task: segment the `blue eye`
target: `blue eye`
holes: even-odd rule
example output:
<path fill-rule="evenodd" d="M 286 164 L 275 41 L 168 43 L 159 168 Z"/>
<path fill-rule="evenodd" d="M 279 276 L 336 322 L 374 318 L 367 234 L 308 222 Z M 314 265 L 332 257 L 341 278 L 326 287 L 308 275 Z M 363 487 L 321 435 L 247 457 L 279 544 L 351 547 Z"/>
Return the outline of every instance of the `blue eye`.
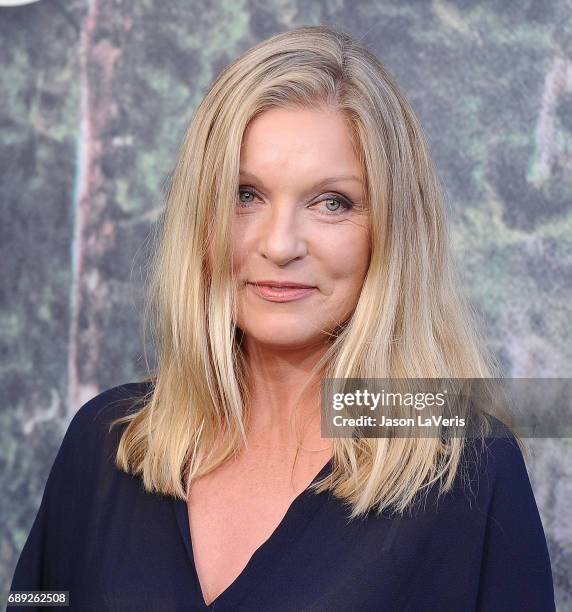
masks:
<path fill-rule="evenodd" d="M 318 202 L 309 207 L 313 207 L 321 203 L 326 203 L 326 209 L 328 212 L 319 213 L 331 216 L 340 215 L 353 208 L 354 204 L 347 198 L 340 195 L 328 194 L 327 196 Z M 240 187 L 239 189 L 238 202 L 243 208 L 252 203 L 257 196 L 257 194 L 251 187 Z M 248 196 L 251 198 L 244 201 L 243 196 Z M 334 209 L 329 208 L 332 202 L 335 207 Z"/>
<path fill-rule="evenodd" d="M 338 207 L 334 210 L 327 208 L 330 213 L 336 215 L 343 214 L 344 212 L 353 208 L 353 204 L 345 198 L 340 196 L 331 195 L 321 200 L 321 202 L 334 203 Z M 339 210 L 342 206 L 343 210 Z M 326 206 L 330 206 L 327 203 Z"/>
<path fill-rule="evenodd" d="M 253 201 L 251 200 L 250 200 L 246 202 L 240 198 L 244 194 L 246 194 L 251 196 L 254 198 L 256 195 L 251 189 L 247 188 L 240 188 L 239 191 L 239 202 L 244 204 L 245 203 L 249 203 Z"/>

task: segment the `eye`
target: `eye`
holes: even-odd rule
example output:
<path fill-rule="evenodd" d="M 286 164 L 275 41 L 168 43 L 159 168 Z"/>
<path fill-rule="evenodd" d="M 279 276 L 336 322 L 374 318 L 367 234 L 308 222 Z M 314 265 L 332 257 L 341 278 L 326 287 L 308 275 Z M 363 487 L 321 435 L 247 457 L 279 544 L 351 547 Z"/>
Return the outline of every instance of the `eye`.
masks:
<path fill-rule="evenodd" d="M 239 204 L 243 205 L 252 203 L 257 195 L 252 188 L 244 187 L 239 187 L 238 200 Z M 243 195 L 249 196 L 252 199 L 242 199 Z"/>
<path fill-rule="evenodd" d="M 347 197 L 336 194 L 328 194 L 317 203 L 310 205 L 310 209 L 321 203 L 325 203 L 325 212 L 320 212 L 321 215 L 332 216 L 341 215 L 355 206 Z M 239 187 L 238 202 L 240 208 L 245 208 L 250 204 L 252 204 L 258 195 L 252 187 Z"/>
<path fill-rule="evenodd" d="M 338 215 L 342 214 L 353 207 L 353 203 L 348 199 L 342 196 L 331 194 L 333 195 L 329 195 L 320 201 L 320 203 L 325 203 L 325 207 L 328 212 L 322 213 L 320 214 L 331 215 Z"/>

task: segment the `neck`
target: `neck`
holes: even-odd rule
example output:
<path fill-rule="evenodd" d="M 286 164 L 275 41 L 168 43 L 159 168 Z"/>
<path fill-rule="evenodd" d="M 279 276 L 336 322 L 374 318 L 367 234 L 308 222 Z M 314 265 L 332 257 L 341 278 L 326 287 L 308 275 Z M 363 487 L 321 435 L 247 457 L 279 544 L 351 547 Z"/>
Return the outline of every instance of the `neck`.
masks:
<path fill-rule="evenodd" d="M 303 385 L 307 383 L 313 368 L 328 348 L 325 344 L 294 348 L 270 347 L 245 338 L 244 349 L 250 393 L 248 435 L 252 444 L 260 446 L 295 446 L 297 440 L 309 449 L 320 450 L 329 446 L 329 440 L 320 438 L 320 396 L 321 376 L 314 374 L 311 383 L 302 391 Z"/>

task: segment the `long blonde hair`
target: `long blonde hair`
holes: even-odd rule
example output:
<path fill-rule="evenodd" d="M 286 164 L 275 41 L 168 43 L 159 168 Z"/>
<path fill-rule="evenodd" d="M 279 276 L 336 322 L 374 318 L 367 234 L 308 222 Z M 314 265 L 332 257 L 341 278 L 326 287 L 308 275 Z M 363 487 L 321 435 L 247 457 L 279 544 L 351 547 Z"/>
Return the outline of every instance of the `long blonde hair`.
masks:
<path fill-rule="evenodd" d="M 117 451 L 116 465 L 124 471 L 142 475 L 145 489 L 185 499 L 191 481 L 223 464 L 245 444 L 248 409 L 248 383 L 240 333 L 234 322 L 235 292 L 231 269 L 230 232 L 236 199 L 241 141 L 248 122 L 268 108 L 290 106 L 337 109 L 347 119 L 356 152 L 365 170 L 367 199 L 370 216 L 371 259 L 357 306 L 350 318 L 333 336 L 307 384 L 320 375 L 332 378 L 482 378 L 496 375 L 496 361 L 487 351 L 474 310 L 458 291 L 461 284 L 450 260 L 444 200 L 421 126 L 403 94 L 380 61 L 348 35 L 328 26 L 299 27 L 269 38 L 244 53 L 219 74 L 195 112 L 182 144 L 167 196 L 167 202 L 152 262 L 145 321 L 150 320 L 157 348 L 157 369 L 144 380 L 153 382 L 139 409 L 116 420 L 113 424 L 126 423 Z M 330 488 L 335 496 L 350 503 L 353 518 L 370 510 L 404 512 L 418 493 L 438 480 L 441 492 L 449 490 L 460 463 L 463 439 L 451 438 L 446 445 L 438 438 L 333 438 L 333 473 L 311 487 L 318 492 Z"/>

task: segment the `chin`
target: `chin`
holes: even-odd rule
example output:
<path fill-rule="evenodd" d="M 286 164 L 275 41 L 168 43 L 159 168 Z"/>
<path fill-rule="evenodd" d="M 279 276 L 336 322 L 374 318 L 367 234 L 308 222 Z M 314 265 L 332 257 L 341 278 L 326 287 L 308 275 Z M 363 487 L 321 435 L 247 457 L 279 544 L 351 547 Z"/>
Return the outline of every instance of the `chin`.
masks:
<path fill-rule="evenodd" d="M 298 326 L 295 322 L 291 325 L 261 326 L 242 328 L 246 336 L 253 342 L 269 347 L 280 348 L 284 349 L 289 348 L 299 348 L 314 345 L 325 340 L 325 336 L 317 333 L 315 329 L 304 329 L 303 325 Z"/>

